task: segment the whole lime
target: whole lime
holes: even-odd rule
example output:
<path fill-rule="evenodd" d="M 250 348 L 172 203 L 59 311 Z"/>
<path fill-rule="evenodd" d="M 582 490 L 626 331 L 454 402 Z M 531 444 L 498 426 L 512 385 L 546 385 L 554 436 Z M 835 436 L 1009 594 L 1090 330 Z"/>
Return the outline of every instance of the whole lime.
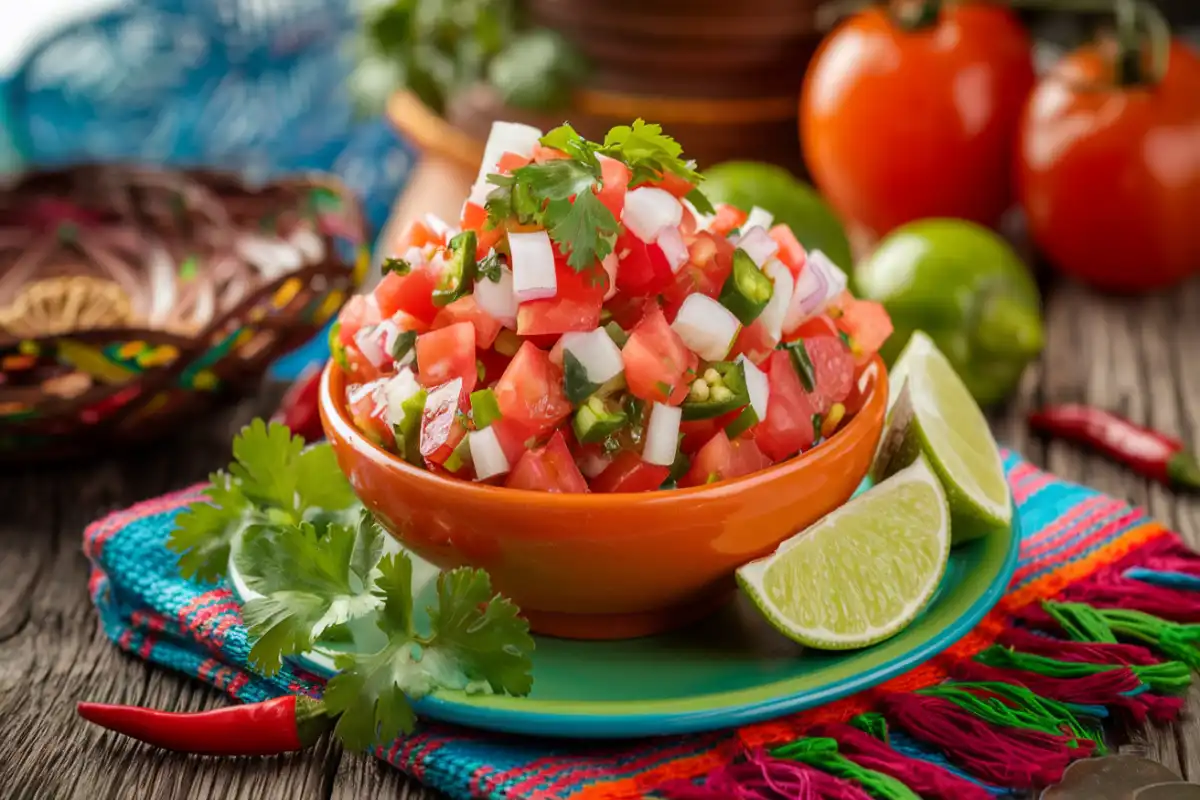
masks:
<path fill-rule="evenodd" d="M 885 237 L 868 257 L 858 264 L 853 279 L 857 296 L 881 302 L 890 314 L 896 330 L 881 352 L 890 366 L 915 330 L 922 330 L 932 338 L 981 405 L 997 404 L 1013 391 L 1026 365 L 1041 352 L 1044 336 L 1038 289 L 1025 265 L 1002 237 L 975 223 L 951 219 L 927 219 L 904 225 Z"/>
<path fill-rule="evenodd" d="M 787 224 L 804 247 L 809 250 L 820 250 L 841 268 L 849 273 L 853 266 L 850 246 L 844 227 L 831 207 L 812 186 L 799 180 L 783 168 L 768 163 L 745 161 L 730 161 L 715 165 L 704 173 L 705 179 L 700 188 L 713 203 L 728 203 L 747 211 L 756 205 L 772 213 L 776 222 Z"/>

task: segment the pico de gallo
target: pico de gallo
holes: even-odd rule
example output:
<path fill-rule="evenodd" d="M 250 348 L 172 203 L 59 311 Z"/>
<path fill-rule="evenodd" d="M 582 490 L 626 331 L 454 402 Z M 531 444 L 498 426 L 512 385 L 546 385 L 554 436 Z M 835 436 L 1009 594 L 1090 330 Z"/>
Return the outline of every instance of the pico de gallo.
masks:
<path fill-rule="evenodd" d="M 555 492 L 636 492 L 710 484 L 743 476 L 805 452 L 836 433 L 862 406 L 859 373 L 893 330 L 881 305 L 855 299 L 846 290 L 846 275 L 819 251 L 806 252 L 789 229 L 760 208 L 712 207 L 698 188 L 700 177 L 672 138 L 640 120 L 611 130 L 602 143 L 587 141 L 566 124 L 546 134 L 530 126 L 497 122 L 492 131 L 477 181 L 456 225 L 430 217 L 414 223 L 396 243 L 373 292 L 351 298 L 330 334 L 334 357 L 347 375 L 346 405 L 358 429 L 380 447 L 435 473 L 520 489 Z"/>

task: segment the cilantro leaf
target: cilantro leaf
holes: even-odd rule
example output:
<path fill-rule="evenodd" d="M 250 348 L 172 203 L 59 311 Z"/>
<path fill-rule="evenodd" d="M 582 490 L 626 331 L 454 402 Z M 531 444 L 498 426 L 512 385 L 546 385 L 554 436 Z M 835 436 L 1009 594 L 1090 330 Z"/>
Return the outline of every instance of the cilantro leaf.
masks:
<path fill-rule="evenodd" d="M 499 255 L 493 249 L 482 259 L 476 264 L 476 272 L 479 277 L 495 282 L 499 282 L 501 278 L 501 267 L 504 265 Z"/>
<path fill-rule="evenodd" d="M 186 578 L 212 582 L 218 580 L 227 570 L 231 543 L 252 518 L 253 510 L 249 502 L 234 485 L 231 476 L 224 473 L 215 473 L 210 476 L 211 485 L 204 492 L 206 499 L 195 502 L 177 516 L 174 529 L 167 542 L 167 547 L 180 556 L 178 561 L 181 574 Z"/>
<path fill-rule="evenodd" d="M 706 195 L 698 188 L 693 188 L 685 197 L 692 205 L 696 210 L 703 214 L 711 215 L 716 213 L 716 209 Z"/>
<path fill-rule="evenodd" d="M 658 178 L 669 172 L 696 184 L 703 178 L 696 170 L 694 162 L 682 160 L 682 147 L 671 137 L 663 133 L 660 125 L 646 122 L 639 118 L 630 126 L 616 126 L 609 131 L 600 152 L 624 160 L 634 173 L 632 183 L 641 182 L 638 175 L 655 174 Z"/>
<path fill-rule="evenodd" d="M 292 465 L 304 448 L 304 439 L 293 436 L 289 428 L 279 423 L 266 424 L 262 419 L 255 419 L 235 437 L 233 444 L 234 463 L 230 465 L 229 471 L 238 482 L 243 494 L 255 504 L 290 509 L 295 508 L 296 476 Z"/>
<path fill-rule="evenodd" d="M 249 587 L 263 596 L 246 601 L 241 612 L 254 642 L 249 661 L 269 675 L 278 671 L 284 657 L 308 651 L 325 630 L 376 610 L 383 602 L 374 592 L 374 571 L 382 554 L 384 534 L 365 509 L 357 526 L 331 524 L 323 537 L 308 523 L 277 528 L 263 527 L 247 538 L 236 556 L 238 569 Z"/>
<path fill-rule="evenodd" d="M 545 134 L 538 141 L 543 145 L 569 153 L 584 139 L 569 123 L 564 123 Z"/>
<path fill-rule="evenodd" d="M 321 443 L 308 448 L 297 457 L 295 463 L 295 489 L 301 513 L 311 509 L 323 509 L 329 511 L 336 511 L 350 508 L 359 502 L 351 487 L 338 466 L 334 451 L 328 443 Z"/>
<path fill-rule="evenodd" d="M 531 164 L 514 170 L 513 176 L 518 183 L 528 186 L 534 198 L 545 201 L 566 200 L 573 196 L 589 193 L 600 177 L 599 165 L 594 166 L 572 159 L 556 159 L 542 164 Z"/>
<path fill-rule="evenodd" d="M 547 210 L 548 235 L 567 256 L 567 264 L 578 272 L 586 269 L 612 252 L 619 230 L 619 225 L 612 213 L 590 190 L 577 195 L 574 204 L 567 200 L 556 200 L 551 202 Z"/>

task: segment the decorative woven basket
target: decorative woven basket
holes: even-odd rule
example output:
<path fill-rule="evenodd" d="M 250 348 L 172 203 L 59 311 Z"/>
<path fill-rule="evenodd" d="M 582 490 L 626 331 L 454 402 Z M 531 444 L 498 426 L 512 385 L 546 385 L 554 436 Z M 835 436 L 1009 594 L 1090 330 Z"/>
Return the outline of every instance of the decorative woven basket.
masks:
<path fill-rule="evenodd" d="M 171 171 L 105 166 L 31 173 L 0 193 L 0 461 L 74 457 L 107 446 L 152 438 L 195 416 L 221 395 L 254 388 L 270 362 L 309 339 L 339 308 L 364 275 L 368 261 L 365 226 L 357 202 L 339 183 L 325 176 L 304 176 L 253 187 L 230 175 L 199 171 Z"/>

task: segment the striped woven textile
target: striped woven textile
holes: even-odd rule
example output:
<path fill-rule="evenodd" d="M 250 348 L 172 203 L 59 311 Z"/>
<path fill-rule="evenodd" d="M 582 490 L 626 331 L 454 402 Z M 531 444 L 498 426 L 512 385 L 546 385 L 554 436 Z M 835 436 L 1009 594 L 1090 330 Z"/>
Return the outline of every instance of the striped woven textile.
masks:
<path fill-rule="evenodd" d="M 1098 724 L 1106 717 L 1167 722 L 1179 715 L 1192 672 L 1200 663 L 1200 559 L 1174 534 L 1123 502 L 1057 478 L 1006 452 L 1006 473 L 1018 507 L 1023 535 L 1019 565 L 1008 594 L 976 628 L 941 656 L 873 690 L 783 719 L 715 733 L 619 743 L 552 743 L 429 724 L 377 754 L 396 767 L 455 798 L 570 800 L 655 797 L 696 800 L 984 798 L 1053 783 L 1071 761 L 1103 750 Z M 247 703 L 290 693 L 320 694 L 320 680 L 288 666 L 271 679 L 255 674 L 247 667 L 250 642 L 229 588 L 186 581 L 176 571 L 176 556 L 164 546 L 177 511 L 200 495 L 200 485 L 119 511 L 87 527 L 83 549 L 93 565 L 89 587 L 105 632 L 123 651 L 198 678 Z"/>

